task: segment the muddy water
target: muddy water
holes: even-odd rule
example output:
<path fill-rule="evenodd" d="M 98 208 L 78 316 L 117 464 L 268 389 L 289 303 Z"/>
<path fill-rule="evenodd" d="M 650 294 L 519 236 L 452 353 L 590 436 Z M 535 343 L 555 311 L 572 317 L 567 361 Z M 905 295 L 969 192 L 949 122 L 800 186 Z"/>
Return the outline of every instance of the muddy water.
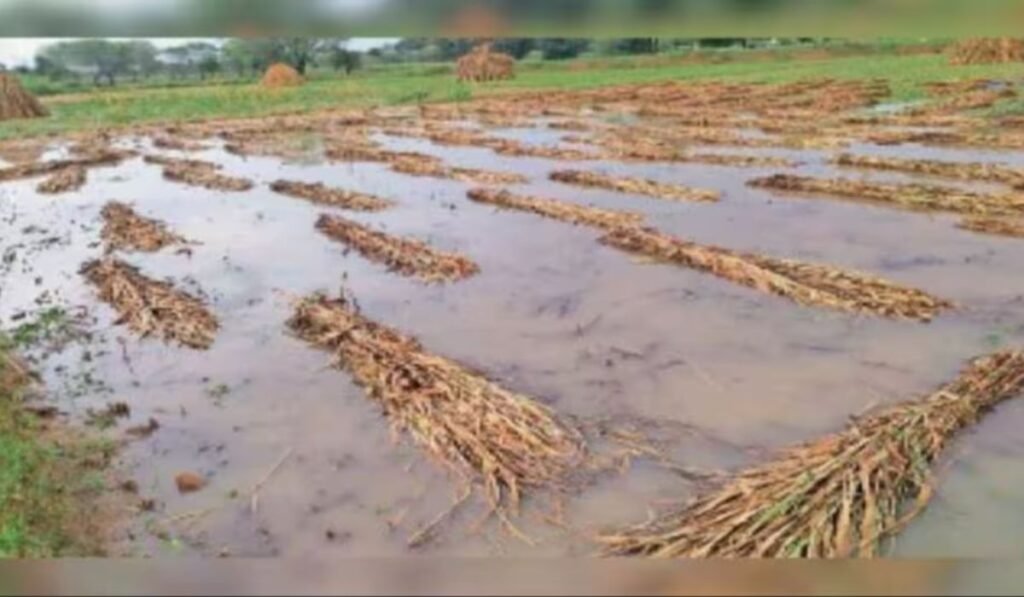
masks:
<path fill-rule="evenodd" d="M 507 387 L 533 396 L 582 426 L 628 422 L 665 441 L 670 456 L 692 469 L 728 469 L 761 458 L 766 451 L 835 430 L 851 416 L 873 406 L 911 397 L 953 377 L 963 360 L 1000 346 L 1024 346 L 1024 242 L 957 231 L 954 216 L 930 216 L 826 199 L 782 196 L 744 186 L 747 179 L 780 171 L 687 164 L 577 163 L 499 156 L 486 149 L 439 147 L 415 139 L 379 138 L 394 148 L 429 152 L 460 166 L 521 172 L 532 179 L 515 190 L 585 204 L 643 212 L 657 228 L 695 241 L 863 270 L 958 302 L 963 308 L 924 325 L 808 309 L 698 272 L 643 262 L 595 242 L 598 232 L 468 201 L 466 183 L 396 175 L 381 165 L 238 157 L 215 149 L 190 155 L 219 162 L 227 174 L 251 177 L 258 185 L 246 194 L 217 192 L 165 182 L 158 168 L 136 159 L 114 168 L 94 169 L 81 191 L 50 197 L 35 194 L 35 180 L 0 184 L 0 238 L 17 253 L 0 282 L 0 322 L 41 303 L 88 307 L 96 334 L 90 347 L 76 347 L 46 362 L 46 378 L 61 407 L 76 417 L 116 399 L 131 404 L 131 426 L 155 417 L 161 426 L 150 438 L 129 442 L 121 457 L 144 497 L 157 499 L 156 511 L 138 516 L 120 550 L 134 555 L 334 556 L 587 554 L 596 529 L 645 520 L 648 507 L 685 499 L 696 490 L 692 483 L 651 463 L 639 462 L 627 473 L 602 475 L 565 501 L 566 531 L 539 519 L 556 506 L 541 494 L 517 524 L 537 545 L 526 545 L 489 522 L 478 526 L 479 503 L 458 511 L 433 541 L 413 552 L 408 538 L 449 506 L 458 485 L 402 437 L 395 441 L 377 407 L 320 353 L 284 332 L 292 298 L 319 290 L 352 292 L 367 315 L 419 338 L 427 348 L 481 370 Z M 1023 400 L 1006 404 L 953 445 L 937 500 L 895 543 L 895 553 L 910 556 L 1012 556 L 1023 550 L 1009 526 L 1023 525 L 1024 442 L 1016 431 L 1024 422 Z M 136 338 L 76 275 L 81 263 L 101 254 L 99 209 L 109 199 L 131 202 L 141 215 L 162 219 L 175 232 L 198 242 L 190 257 L 171 252 L 125 257 L 149 274 L 206 296 L 223 325 L 211 350 L 199 353 Z M 317 215 L 330 211 L 473 258 L 483 273 L 454 285 L 428 286 L 387 272 L 314 231 Z M 549 182 L 546 175 L 556 168 L 584 168 L 720 190 L 724 196 L 718 204 L 685 204 Z M 275 194 L 266 185 L 277 178 L 317 182 L 394 199 L 396 208 L 377 214 L 344 213 Z M 821 151 L 744 151 L 797 158 L 801 175 L 850 175 L 875 181 L 926 179 L 832 168 Z M 909 157 L 1024 162 L 1024 154 L 859 146 L 853 150 Z M 181 497 L 172 478 L 187 469 L 211 479 L 204 491 Z M 542 128 L 499 131 L 527 143 L 555 143 L 563 133 Z"/>

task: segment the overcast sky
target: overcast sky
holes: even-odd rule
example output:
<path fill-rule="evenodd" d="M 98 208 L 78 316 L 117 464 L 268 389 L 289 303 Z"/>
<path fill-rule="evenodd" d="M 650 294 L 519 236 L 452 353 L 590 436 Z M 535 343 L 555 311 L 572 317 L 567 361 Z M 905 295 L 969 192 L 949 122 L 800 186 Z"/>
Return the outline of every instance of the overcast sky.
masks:
<path fill-rule="evenodd" d="M 39 48 L 45 45 L 57 42 L 68 38 L 0 38 L 0 63 L 10 67 L 33 64 L 33 58 Z M 350 48 L 361 51 L 380 46 L 397 41 L 397 38 L 354 38 L 347 43 Z M 195 41 L 217 41 L 212 39 L 194 38 L 146 38 L 159 48 L 167 47 Z"/>

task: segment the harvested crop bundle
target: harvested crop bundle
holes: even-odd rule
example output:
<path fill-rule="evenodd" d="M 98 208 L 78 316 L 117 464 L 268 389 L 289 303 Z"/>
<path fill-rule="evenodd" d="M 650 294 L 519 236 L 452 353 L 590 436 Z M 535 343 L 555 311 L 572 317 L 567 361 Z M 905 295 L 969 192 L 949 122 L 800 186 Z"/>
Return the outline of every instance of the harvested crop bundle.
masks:
<path fill-rule="evenodd" d="M 617 228 L 600 239 L 601 243 L 632 253 L 700 270 L 754 289 L 784 297 L 804 306 L 819 306 L 847 312 L 929 321 L 939 312 L 953 306 L 947 301 L 933 297 L 919 290 L 899 286 L 878 278 L 828 266 L 729 251 L 724 248 L 687 242 L 650 229 Z"/>
<path fill-rule="evenodd" d="M 530 212 L 546 217 L 574 224 L 591 226 L 602 229 L 612 229 L 637 225 L 643 221 L 643 215 L 638 213 L 603 209 L 543 198 L 513 194 L 505 190 L 474 189 L 466 193 L 471 200 L 504 208 Z"/>
<path fill-rule="evenodd" d="M 195 141 L 179 137 L 166 135 L 157 136 L 152 139 L 153 146 L 158 148 L 181 151 L 200 151 L 206 148 L 204 145 Z"/>
<path fill-rule="evenodd" d="M 279 62 L 269 66 L 261 80 L 261 86 L 268 88 L 275 88 L 301 86 L 305 81 L 301 74 L 288 64 Z"/>
<path fill-rule="evenodd" d="M 12 74 L 0 71 L 0 121 L 29 118 L 35 118 L 48 116 L 48 111 L 34 96 L 24 89 L 19 80 Z"/>
<path fill-rule="evenodd" d="M 155 334 L 166 341 L 175 341 L 185 346 L 198 349 L 207 349 L 212 345 L 218 326 L 217 319 L 200 300 L 174 287 L 167 282 L 150 279 L 139 272 L 137 268 L 112 258 L 88 262 L 81 271 L 88 281 L 98 288 L 100 299 L 111 305 L 119 315 L 117 323 L 126 323 L 130 328 L 144 337 Z"/>
<path fill-rule="evenodd" d="M 899 531 L 926 506 L 934 492 L 934 479 L 930 467 L 956 432 L 976 422 L 980 416 L 1000 402 L 1018 395 L 1024 386 L 1024 352 L 1006 351 L 973 360 L 957 379 L 926 397 L 890 407 L 854 421 L 846 431 L 789 449 L 773 461 L 742 471 L 718 491 L 697 499 L 680 511 L 621 533 L 604 535 L 601 539 L 607 554 L 659 557 L 781 557 L 829 558 L 870 557 L 878 554 L 881 541 Z M 915 506 L 901 516 L 901 506 L 912 500 Z"/>
<path fill-rule="evenodd" d="M 37 186 L 37 192 L 47 194 L 54 194 L 66 192 L 79 189 L 86 183 L 86 171 L 84 167 L 79 165 L 72 165 L 55 172 Z"/>
<path fill-rule="evenodd" d="M 549 175 L 550 179 L 559 182 L 581 186 L 607 189 L 625 193 L 641 194 L 653 197 L 677 201 L 702 201 L 713 202 L 719 200 L 719 195 L 717 191 L 695 188 L 643 179 L 623 177 L 615 177 L 592 172 L 572 171 L 554 171 Z"/>
<path fill-rule="evenodd" d="M 772 176 L 750 180 L 747 186 L 790 192 L 828 195 L 842 198 L 886 205 L 914 211 L 941 212 L 981 215 L 1024 215 L 1024 197 L 1012 194 L 1000 195 L 977 193 L 948 187 L 908 183 L 900 184 L 870 183 L 848 179 L 826 179 L 780 174 Z"/>
<path fill-rule="evenodd" d="M 129 206 L 121 202 L 111 201 L 100 211 L 105 223 L 101 235 L 107 246 L 107 253 L 115 250 L 153 252 L 174 244 L 183 244 L 187 242 L 184 238 L 169 232 L 165 224 L 159 221 L 140 216 Z"/>
<path fill-rule="evenodd" d="M 987 163 L 967 162 L 956 162 L 933 160 L 920 160 L 846 154 L 841 154 L 832 161 L 837 165 L 861 168 L 904 172 L 929 175 L 962 180 L 1004 183 L 1016 187 L 1024 187 L 1024 170 L 1016 169 Z"/>
<path fill-rule="evenodd" d="M 366 194 L 328 187 L 320 183 L 303 183 L 294 181 L 278 180 L 269 185 L 274 192 L 302 199 L 318 204 L 334 206 L 352 210 L 373 212 L 384 210 L 394 204 L 390 201 Z"/>
<path fill-rule="evenodd" d="M 408 432 L 418 446 L 456 473 L 481 483 L 492 507 L 516 510 L 523 490 L 556 487 L 582 458 L 584 449 L 579 433 L 559 421 L 546 407 L 527 397 L 504 389 L 451 360 L 428 352 L 415 340 L 365 318 L 348 301 L 316 296 L 301 301 L 287 326 L 300 338 L 334 354 L 337 366 L 348 371 L 373 401 L 378 401 L 396 430 Z"/>
<path fill-rule="evenodd" d="M 321 233 L 354 249 L 369 260 L 384 264 L 390 269 L 406 276 L 415 276 L 429 283 L 435 282 L 454 281 L 467 278 L 479 272 L 479 267 L 472 261 L 458 254 L 443 252 L 432 248 L 420 241 L 392 236 L 340 217 L 324 214 L 317 220 L 316 227 Z"/>
<path fill-rule="evenodd" d="M 222 167 L 218 164 L 204 160 L 177 158 L 170 157 L 152 154 L 148 154 L 143 157 L 144 162 L 150 164 L 159 165 L 167 167 L 186 168 L 203 169 L 220 170 Z"/>
<path fill-rule="evenodd" d="M 955 65 L 1014 62 L 1024 62 L 1024 44 L 1021 40 L 1010 38 L 973 38 L 959 41 L 948 47 L 946 51 L 950 64 Z"/>
<path fill-rule="evenodd" d="M 601 155 L 576 149 L 555 146 L 526 144 L 515 140 L 499 138 L 494 138 L 485 145 L 500 154 L 521 157 L 530 157 L 574 161 L 582 161 L 599 159 Z"/>
<path fill-rule="evenodd" d="M 515 59 L 510 55 L 493 51 L 490 44 L 486 43 L 477 46 L 458 60 L 456 65 L 457 77 L 459 81 L 485 82 L 512 79 L 515 75 Z"/>
<path fill-rule="evenodd" d="M 975 232 L 1008 237 L 1024 238 L 1024 219 L 1018 219 L 1012 220 L 1000 218 L 981 217 L 975 216 L 967 216 L 958 223 L 959 228 Z"/>

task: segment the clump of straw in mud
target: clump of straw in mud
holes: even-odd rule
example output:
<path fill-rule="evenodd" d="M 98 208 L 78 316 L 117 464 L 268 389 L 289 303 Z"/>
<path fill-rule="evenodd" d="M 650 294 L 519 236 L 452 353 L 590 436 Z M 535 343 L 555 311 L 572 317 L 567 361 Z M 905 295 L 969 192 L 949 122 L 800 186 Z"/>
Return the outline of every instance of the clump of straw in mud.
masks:
<path fill-rule="evenodd" d="M 896 171 L 936 176 L 961 180 L 995 182 L 1007 184 L 1017 188 L 1024 188 L 1024 170 L 1010 168 L 994 164 L 970 162 L 954 162 L 935 160 L 920 160 L 846 154 L 841 154 L 832 161 L 837 165 L 860 168 Z"/>
<path fill-rule="evenodd" d="M 782 174 L 754 179 L 746 183 L 752 187 L 808 194 L 820 194 L 881 204 L 914 211 L 941 212 L 982 215 L 1024 215 L 1024 197 L 1011 194 L 991 194 L 977 193 L 941 186 L 908 183 L 902 184 L 871 183 L 847 179 L 824 179 Z"/>
<path fill-rule="evenodd" d="M 88 262 L 81 271 L 88 281 L 98 288 L 100 298 L 111 305 L 119 315 L 118 323 L 125 323 L 133 330 L 145 337 L 154 334 L 167 341 L 175 341 L 185 346 L 198 349 L 205 349 L 212 345 L 218 325 L 217 319 L 199 299 L 175 288 L 167 282 L 154 280 L 143 275 L 135 267 L 111 258 Z"/>
<path fill-rule="evenodd" d="M 745 470 L 719 490 L 697 499 L 680 511 L 621 533 L 607 534 L 600 538 L 606 554 L 660 557 L 793 557 L 822 558 L 871 557 L 878 553 L 881 540 L 898 532 L 926 506 L 934 491 L 930 467 L 956 432 L 976 422 L 980 415 L 1002 401 L 1018 395 L 1024 385 L 1024 352 L 1006 351 L 976 359 L 954 381 L 921 399 L 897 405 L 854 421 L 847 430 L 785 451 L 776 460 Z M 901 507 L 908 499 L 915 505 L 901 516 Z"/>
<path fill-rule="evenodd" d="M 121 202 L 111 201 L 105 205 L 101 212 L 104 222 L 102 237 L 106 243 L 108 252 L 115 250 L 131 250 L 147 252 L 155 252 L 167 246 L 187 242 L 181 237 L 168 231 L 164 223 L 140 216 L 129 206 Z"/>
<path fill-rule="evenodd" d="M 338 207 L 352 210 L 373 212 L 386 209 L 392 205 L 390 201 L 366 194 L 339 189 L 330 188 L 320 183 L 305 183 L 283 180 L 277 180 L 270 185 L 271 189 L 275 192 L 309 201 L 313 203 Z"/>
<path fill-rule="evenodd" d="M 711 202 L 719 200 L 719 193 L 713 190 L 699 189 L 685 186 L 635 178 L 620 178 L 592 172 L 567 170 L 553 172 L 548 176 L 554 181 L 586 187 L 601 188 L 626 193 L 641 194 L 657 198 L 679 201 L 701 201 Z"/>
<path fill-rule="evenodd" d="M 0 182 L 34 177 L 63 171 L 74 167 L 88 168 L 102 166 L 110 166 L 118 164 L 134 154 L 130 152 L 120 151 L 102 151 L 80 158 L 55 160 L 43 162 L 33 162 L 19 164 L 5 168 L 0 168 Z"/>
<path fill-rule="evenodd" d="M 479 184 L 515 184 L 527 182 L 528 179 L 524 176 L 516 173 L 492 171 L 457 167 L 448 167 L 441 161 L 430 156 L 423 156 L 431 159 L 423 159 L 403 157 L 391 161 L 391 169 L 396 172 L 410 175 L 452 179 L 458 181 Z"/>
<path fill-rule="evenodd" d="M 1000 218 L 995 218 L 972 216 L 967 216 L 958 223 L 958 227 L 962 229 L 980 233 L 1002 236 L 1020 238 L 1024 238 L 1024 219 L 1019 219 L 1011 220 Z"/>
<path fill-rule="evenodd" d="M 80 165 L 73 165 L 57 171 L 37 186 L 37 192 L 45 194 L 57 194 L 79 189 L 86 183 L 86 171 L 84 167 Z"/>
<path fill-rule="evenodd" d="M 509 139 L 501 138 L 493 138 L 485 144 L 499 154 L 520 157 L 530 157 L 574 161 L 594 160 L 600 158 L 597 154 L 576 149 L 563 147 L 544 145 L 532 145 Z"/>
<path fill-rule="evenodd" d="M 350 373 L 372 399 L 380 403 L 396 430 L 409 432 L 420 447 L 455 472 L 481 483 L 491 504 L 496 510 L 510 507 L 515 514 L 523 490 L 547 486 L 555 488 L 580 460 L 584 449 L 578 432 L 558 421 L 546 407 L 525 396 L 504 389 L 447 358 L 429 353 L 415 340 L 363 317 L 348 301 L 316 296 L 301 301 L 288 325 L 300 338 L 334 353 L 337 365 Z"/>
<path fill-rule="evenodd" d="M 601 243 L 632 253 L 700 270 L 754 289 L 784 297 L 805 306 L 819 306 L 847 312 L 872 314 L 889 317 L 930 321 L 939 311 L 953 307 L 951 303 L 915 289 L 901 287 L 881 279 L 828 266 L 733 252 L 723 248 L 687 242 L 651 229 L 618 228 L 600 239 Z"/>
<path fill-rule="evenodd" d="M 321 233 L 354 249 L 369 260 L 387 265 L 392 270 L 406 276 L 415 276 L 427 282 L 455 281 L 469 277 L 479 272 L 479 267 L 472 261 L 460 255 L 437 250 L 420 241 L 392 236 L 340 217 L 324 214 L 317 220 L 316 227 Z"/>
<path fill-rule="evenodd" d="M 202 143 L 179 137 L 167 135 L 153 137 L 152 142 L 153 146 L 159 148 L 180 151 L 200 151 L 206 148 Z"/>
<path fill-rule="evenodd" d="M 643 221 L 643 215 L 639 213 L 604 209 L 537 197 L 517 195 L 504 190 L 474 189 L 466 193 L 471 200 L 504 208 L 530 212 L 546 217 L 574 224 L 591 226 L 602 229 L 612 229 L 637 225 Z"/>
<path fill-rule="evenodd" d="M 214 190 L 233 191 L 239 192 L 250 190 L 254 185 L 252 181 L 247 179 L 229 176 L 218 173 L 219 167 L 212 164 L 194 160 L 190 160 L 164 165 L 163 174 L 165 179 Z"/>

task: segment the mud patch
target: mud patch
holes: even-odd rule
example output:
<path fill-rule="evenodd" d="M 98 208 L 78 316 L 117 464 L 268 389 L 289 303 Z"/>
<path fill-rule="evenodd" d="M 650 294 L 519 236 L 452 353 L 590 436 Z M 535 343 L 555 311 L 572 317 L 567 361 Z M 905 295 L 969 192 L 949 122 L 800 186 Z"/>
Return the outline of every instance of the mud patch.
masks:
<path fill-rule="evenodd" d="M 82 273 L 90 283 L 97 287 L 100 299 L 112 306 L 119 315 L 118 321 L 144 337 L 155 335 L 166 341 L 174 341 L 184 346 L 197 349 L 206 349 L 211 346 L 219 325 L 216 318 L 199 299 L 173 287 L 170 283 L 151 279 L 141 274 L 137 268 L 112 258 L 88 262 L 82 269 Z"/>
<path fill-rule="evenodd" d="M 324 214 L 318 220 L 315 227 L 323 234 L 354 249 L 369 260 L 386 265 L 389 269 L 402 275 L 416 277 L 428 283 L 435 283 L 460 280 L 474 275 L 479 272 L 479 267 L 472 261 L 460 255 L 437 250 L 420 241 L 392 236 L 340 217 Z"/>

